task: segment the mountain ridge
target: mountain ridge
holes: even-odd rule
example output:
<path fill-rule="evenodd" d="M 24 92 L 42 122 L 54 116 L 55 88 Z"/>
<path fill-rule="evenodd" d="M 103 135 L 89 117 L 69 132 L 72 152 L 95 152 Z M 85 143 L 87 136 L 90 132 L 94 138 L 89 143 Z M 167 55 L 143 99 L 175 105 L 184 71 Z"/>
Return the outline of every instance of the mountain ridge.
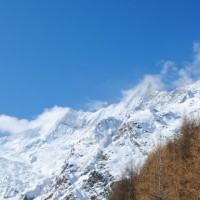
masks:
<path fill-rule="evenodd" d="M 0 198 L 12 200 L 24 199 L 28 200 L 33 199 L 39 200 L 50 199 L 67 199 L 72 200 L 107 199 L 113 183 L 119 178 L 129 164 L 133 162 L 134 167 L 140 167 L 147 156 L 157 144 L 158 135 L 161 134 L 163 143 L 168 140 L 176 137 L 180 123 L 184 115 L 198 115 L 200 110 L 200 81 L 170 92 L 156 90 L 150 86 L 137 87 L 127 93 L 120 102 L 101 109 L 95 112 L 90 112 L 78 111 L 68 108 L 59 119 L 54 121 L 50 124 L 33 128 L 18 133 L 0 137 L 0 146 L 1 150 L 0 155 Z"/>

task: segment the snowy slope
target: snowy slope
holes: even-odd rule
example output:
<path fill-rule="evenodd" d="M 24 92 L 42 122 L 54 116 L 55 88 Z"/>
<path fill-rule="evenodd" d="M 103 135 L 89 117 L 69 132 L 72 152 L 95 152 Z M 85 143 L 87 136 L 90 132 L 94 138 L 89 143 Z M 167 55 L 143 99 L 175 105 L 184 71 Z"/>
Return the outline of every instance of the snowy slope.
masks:
<path fill-rule="evenodd" d="M 140 167 L 150 151 L 158 144 L 158 137 L 162 137 L 162 142 L 177 136 L 178 129 L 184 115 L 199 115 L 200 111 L 200 81 L 195 83 L 171 92 L 157 91 L 150 86 L 143 87 L 139 86 L 130 91 L 118 104 L 111 105 L 96 112 L 89 112 L 77 111 L 70 109 L 66 109 L 58 119 L 48 124 L 40 124 L 22 131 L 15 134 L 0 134 L 0 199 L 16 200 L 21 199 L 27 200 L 31 199 L 44 200 L 50 199 L 54 200 L 71 199 L 87 200 L 92 199 L 96 199 L 100 200 L 107 199 L 110 189 L 114 181 L 118 179 L 125 170 L 130 164 L 134 167 Z"/>

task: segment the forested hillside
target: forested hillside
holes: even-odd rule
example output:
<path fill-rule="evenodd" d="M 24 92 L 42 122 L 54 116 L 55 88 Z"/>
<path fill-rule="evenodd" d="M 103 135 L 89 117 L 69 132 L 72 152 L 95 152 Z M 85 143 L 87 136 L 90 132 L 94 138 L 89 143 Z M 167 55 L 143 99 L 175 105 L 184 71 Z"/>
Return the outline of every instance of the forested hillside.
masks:
<path fill-rule="evenodd" d="M 180 129 L 180 137 L 174 141 L 170 141 L 164 146 L 158 145 L 158 147 L 148 158 L 145 163 L 143 167 L 140 171 L 135 171 L 132 168 L 128 178 L 125 176 L 119 181 L 115 185 L 112 193 L 109 200 L 195 200 L 200 199 L 200 120 L 194 120 L 184 119 L 184 120 Z"/>

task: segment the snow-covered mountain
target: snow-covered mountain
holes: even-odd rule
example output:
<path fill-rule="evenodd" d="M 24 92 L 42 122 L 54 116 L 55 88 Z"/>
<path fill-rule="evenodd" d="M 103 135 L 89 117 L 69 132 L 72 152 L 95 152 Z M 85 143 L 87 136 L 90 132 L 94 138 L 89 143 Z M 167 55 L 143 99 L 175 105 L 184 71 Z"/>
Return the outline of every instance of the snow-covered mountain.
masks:
<path fill-rule="evenodd" d="M 67 108 L 58 118 L 47 125 L 45 123 L 27 127 L 27 129 L 13 134 L 0 134 L 0 199 L 19 200 L 30 200 L 34 199 L 39 200 L 61 200 L 65 199 L 70 200 L 102 200 L 107 199 L 109 193 L 113 182 L 119 178 L 130 164 L 134 167 L 140 167 L 149 153 L 158 143 L 159 137 L 163 142 L 177 136 L 179 126 L 184 115 L 190 115 L 194 116 L 200 114 L 200 80 L 195 83 L 171 92 L 161 91 L 157 91 L 150 86 L 139 86 L 128 92 L 124 98 L 118 104 L 114 104 L 95 112 L 89 112 L 77 111 Z"/>

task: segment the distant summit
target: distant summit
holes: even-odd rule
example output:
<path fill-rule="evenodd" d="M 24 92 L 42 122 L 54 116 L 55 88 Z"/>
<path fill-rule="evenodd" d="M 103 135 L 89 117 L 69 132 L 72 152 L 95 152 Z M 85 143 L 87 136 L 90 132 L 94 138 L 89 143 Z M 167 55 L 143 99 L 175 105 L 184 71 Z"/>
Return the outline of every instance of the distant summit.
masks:
<path fill-rule="evenodd" d="M 41 116 L 42 120 L 30 124 L 24 121 L 23 127 L 18 127 L 21 131 L 10 134 L 0 134 L 0 199 L 17 200 L 39 200 L 56 199 L 62 200 L 66 199 L 73 200 L 106 200 L 110 192 L 113 182 L 119 179 L 121 175 L 126 169 L 127 165 L 133 163 L 133 167 L 137 168 L 141 167 L 148 155 L 158 144 L 158 137 L 161 135 L 163 143 L 178 136 L 180 126 L 184 116 L 198 116 L 200 111 L 200 80 L 194 83 L 170 92 L 160 91 L 150 85 L 142 87 L 137 87 L 127 92 L 122 100 L 117 104 L 110 105 L 95 112 L 76 111 L 68 108 L 64 110 L 59 110 L 59 114 L 53 113 L 51 122 L 45 121 L 45 116 Z M 10 125 L 12 129 L 12 122 Z"/>

